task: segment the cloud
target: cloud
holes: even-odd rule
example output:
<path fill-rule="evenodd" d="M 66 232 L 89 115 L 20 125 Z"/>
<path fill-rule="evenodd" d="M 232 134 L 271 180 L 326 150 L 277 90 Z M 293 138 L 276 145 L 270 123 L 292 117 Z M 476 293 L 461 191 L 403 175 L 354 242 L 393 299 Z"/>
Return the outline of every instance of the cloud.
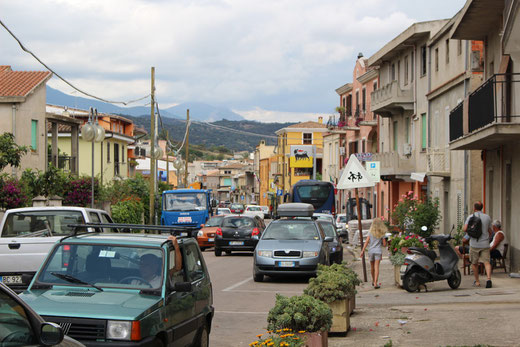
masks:
<path fill-rule="evenodd" d="M 129 100 L 148 94 L 150 90 L 150 66 L 156 67 L 157 98 L 167 105 L 193 100 L 255 112 L 255 108 L 310 112 L 332 110 L 338 101 L 334 89 L 350 81 L 354 62 L 358 52 L 362 52 L 368 57 L 416 20 L 433 19 L 454 15 L 464 4 L 464 0 L 439 0 L 432 4 L 410 0 L 319 0 L 265 0 L 256 2 L 240 0 L 81 0 L 25 0 L 3 2 L 0 6 L 2 19 L 18 37 L 46 63 L 79 87 L 104 98 Z M 4 30 L 0 30 L 3 60 L 0 64 L 12 65 L 15 70 L 29 69 L 42 70 L 41 66 L 19 48 Z M 71 89 L 54 78 L 49 85 L 64 91 Z"/>
<path fill-rule="evenodd" d="M 265 110 L 259 107 L 255 107 L 254 109 L 250 110 L 232 110 L 236 113 L 248 120 L 263 122 L 296 122 L 313 121 L 317 122 L 319 119 L 319 117 L 323 117 L 323 121 L 326 123 L 330 114 L 311 113 L 293 112 L 286 112 L 270 110 Z"/>

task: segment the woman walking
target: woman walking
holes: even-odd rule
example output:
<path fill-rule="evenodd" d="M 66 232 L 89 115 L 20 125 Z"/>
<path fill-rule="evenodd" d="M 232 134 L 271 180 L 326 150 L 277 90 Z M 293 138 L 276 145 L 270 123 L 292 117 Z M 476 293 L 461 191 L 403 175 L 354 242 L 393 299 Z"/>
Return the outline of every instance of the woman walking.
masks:
<path fill-rule="evenodd" d="M 379 272 L 379 268 L 380 262 L 382 258 L 382 246 L 386 246 L 386 240 L 384 237 L 387 231 L 387 228 L 383 221 L 379 218 L 375 218 L 372 224 L 368 235 L 361 252 L 360 256 L 363 257 L 365 250 L 368 245 L 368 255 L 371 267 L 372 285 L 375 289 L 381 288 L 378 282 Z"/>

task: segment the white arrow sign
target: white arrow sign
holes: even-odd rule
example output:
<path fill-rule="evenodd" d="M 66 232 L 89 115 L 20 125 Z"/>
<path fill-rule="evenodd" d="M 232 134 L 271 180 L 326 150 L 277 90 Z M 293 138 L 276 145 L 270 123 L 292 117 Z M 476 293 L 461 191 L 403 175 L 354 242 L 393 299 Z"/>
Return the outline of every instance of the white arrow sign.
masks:
<path fill-rule="evenodd" d="M 357 158 L 353 153 L 350 157 L 337 185 L 337 189 L 351 189 L 358 188 L 373 187 L 375 184 L 370 177 Z"/>

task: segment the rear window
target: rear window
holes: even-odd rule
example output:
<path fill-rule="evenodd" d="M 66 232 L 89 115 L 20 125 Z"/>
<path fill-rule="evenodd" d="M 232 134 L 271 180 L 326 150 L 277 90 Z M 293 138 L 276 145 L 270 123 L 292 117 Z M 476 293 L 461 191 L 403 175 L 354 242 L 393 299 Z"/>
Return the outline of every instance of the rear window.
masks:
<path fill-rule="evenodd" d="M 262 239 L 264 240 L 268 239 L 281 240 L 319 240 L 319 234 L 317 229 L 314 223 L 301 220 L 296 222 L 296 220 L 289 223 L 271 223 L 264 233 Z"/>
<path fill-rule="evenodd" d="M 221 226 L 223 218 L 224 218 L 223 216 L 221 217 L 218 216 L 210 218 L 205 226 L 208 227 L 217 227 Z"/>
<path fill-rule="evenodd" d="M 61 210 L 50 210 L 48 211 L 27 211 L 14 213 L 10 213 L 7 217 L 2 232 L 2 237 L 26 237 L 49 236 L 62 236 L 72 234 L 73 228 L 66 226 L 69 224 L 84 224 L 83 214 L 79 211 Z"/>
<path fill-rule="evenodd" d="M 248 207 L 247 210 L 250 211 L 261 211 L 263 210 L 259 207 L 255 206 L 250 206 L 252 207 Z"/>
<path fill-rule="evenodd" d="M 241 227 L 250 227 L 254 225 L 253 220 L 249 218 L 245 218 L 241 217 L 243 218 L 225 218 L 222 223 L 222 227 L 240 228 Z"/>
<path fill-rule="evenodd" d="M 229 207 L 232 209 L 243 209 L 244 207 L 243 205 L 239 204 L 233 204 Z"/>
<path fill-rule="evenodd" d="M 309 186 L 299 186 L 295 188 L 300 198 L 301 202 L 313 204 L 312 205 L 316 208 L 320 207 L 326 202 L 329 197 L 331 190 L 330 186 L 311 185 Z"/>
<path fill-rule="evenodd" d="M 337 221 L 339 223 L 345 223 L 347 222 L 346 217 L 347 216 L 338 216 Z"/>

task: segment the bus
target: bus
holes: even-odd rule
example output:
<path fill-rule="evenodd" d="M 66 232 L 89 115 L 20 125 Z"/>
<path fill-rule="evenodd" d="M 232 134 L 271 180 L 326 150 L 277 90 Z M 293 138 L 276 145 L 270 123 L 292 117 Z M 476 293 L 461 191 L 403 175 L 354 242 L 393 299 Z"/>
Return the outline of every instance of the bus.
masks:
<path fill-rule="evenodd" d="M 312 204 L 315 209 L 315 213 L 326 213 L 334 215 L 335 213 L 335 188 L 333 184 L 325 181 L 311 180 L 301 180 L 292 186 L 290 197 L 290 202 L 299 202 Z"/>

